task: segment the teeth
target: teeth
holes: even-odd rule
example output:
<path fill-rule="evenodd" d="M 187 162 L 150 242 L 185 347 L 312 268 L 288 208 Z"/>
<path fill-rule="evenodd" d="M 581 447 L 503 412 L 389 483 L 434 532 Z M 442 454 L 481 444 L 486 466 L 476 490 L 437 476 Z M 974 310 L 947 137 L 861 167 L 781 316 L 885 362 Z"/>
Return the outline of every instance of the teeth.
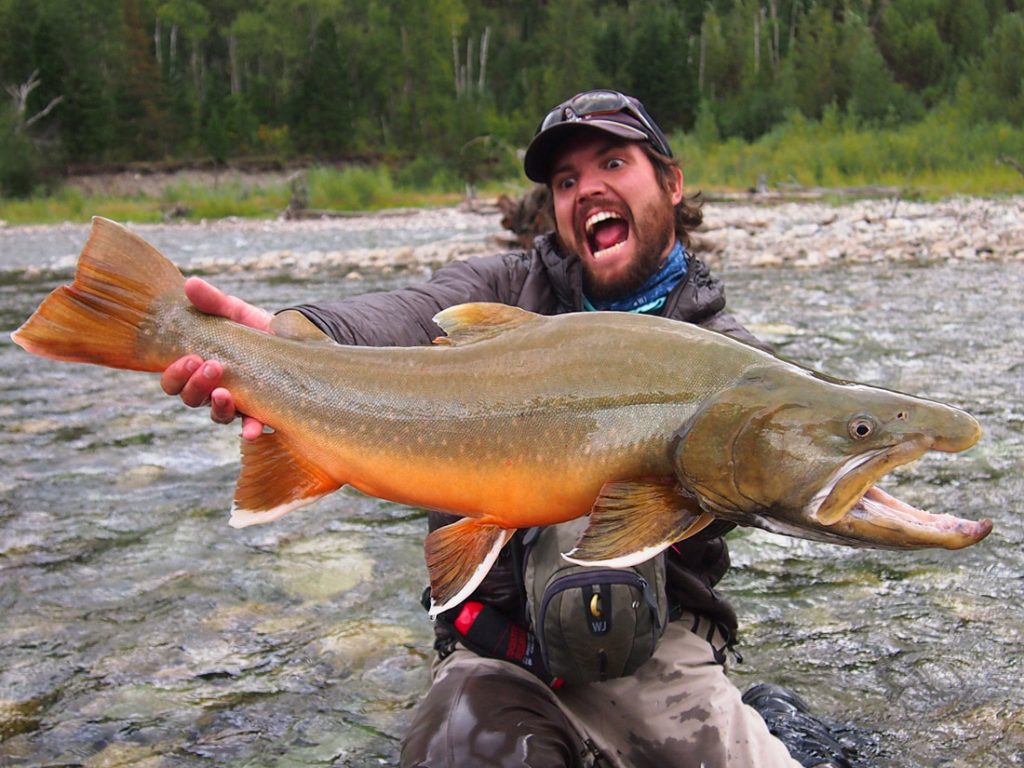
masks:
<path fill-rule="evenodd" d="M 592 234 L 595 226 L 601 222 L 611 219 L 621 219 L 622 217 L 610 211 L 599 211 L 592 214 L 585 222 L 585 230 L 588 236 Z M 625 245 L 625 241 L 623 241 L 600 251 L 592 253 L 593 258 L 598 259 L 616 252 Z"/>
<path fill-rule="evenodd" d="M 620 218 L 615 214 L 608 211 L 600 211 L 591 215 L 585 222 L 585 227 L 587 234 L 591 234 L 595 225 L 603 221 L 614 218 Z"/>
<path fill-rule="evenodd" d="M 600 251 L 592 253 L 593 258 L 598 259 L 616 252 L 625 246 L 626 241 L 623 241 Z"/>

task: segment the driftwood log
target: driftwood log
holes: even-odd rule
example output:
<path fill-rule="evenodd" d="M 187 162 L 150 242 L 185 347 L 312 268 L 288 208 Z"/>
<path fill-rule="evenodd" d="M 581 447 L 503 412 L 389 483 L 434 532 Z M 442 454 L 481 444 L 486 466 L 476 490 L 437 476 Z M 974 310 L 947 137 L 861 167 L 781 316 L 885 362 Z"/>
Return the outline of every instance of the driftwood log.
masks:
<path fill-rule="evenodd" d="M 536 236 L 554 230 L 555 226 L 549 190 L 545 185 L 535 185 L 519 199 L 514 199 L 503 193 L 496 201 L 502 217 L 501 225 L 512 233 L 513 239 L 520 247 L 529 248 Z"/>

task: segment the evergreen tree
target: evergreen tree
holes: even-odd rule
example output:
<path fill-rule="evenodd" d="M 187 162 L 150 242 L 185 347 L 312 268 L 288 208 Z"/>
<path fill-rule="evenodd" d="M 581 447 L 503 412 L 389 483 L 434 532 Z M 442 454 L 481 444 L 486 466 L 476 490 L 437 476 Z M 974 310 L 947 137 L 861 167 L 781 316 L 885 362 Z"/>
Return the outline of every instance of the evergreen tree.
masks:
<path fill-rule="evenodd" d="M 310 151 L 321 156 L 336 156 L 349 147 L 352 133 L 351 112 L 351 89 L 347 68 L 339 46 L 336 28 L 333 19 L 325 19 L 316 28 L 306 63 L 299 76 L 293 107 L 293 122 L 298 140 Z"/>
<path fill-rule="evenodd" d="M 971 66 L 960 85 L 958 99 L 973 119 L 998 122 L 1004 121 L 1019 127 L 1024 125 L 1024 64 L 1019 53 L 1024 49 L 1024 13 L 1011 13 L 1002 17 L 984 47 L 984 54 Z"/>
<path fill-rule="evenodd" d="M 646 9 L 633 33 L 627 61 L 628 89 L 640 99 L 651 113 L 666 130 L 675 129 L 691 130 L 696 121 L 699 98 L 696 60 L 691 57 L 690 39 L 681 14 L 657 2 L 654 7 Z"/>
<path fill-rule="evenodd" d="M 897 80 L 925 97 L 928 103 L 933 103 L 944 91 L 952 60 L 952 50 L 942 39 L 935 20 L 940 9 L 940 0 L 893 0 L 885 9 L 881 18 L 880 47 Z"/>
<path fill-rule="evenodd" d="M 167 118 L 163 102 L 162 83 L 153 52 L 152 38 L 143 26 L 138 0 L 123 0 L 123 60 L 119 69 L 116 87 L 117 134 L 119 143 L 125 150 L 129 159 L 144 160 L 164 157 L 170 148 L 164 141 L 163 132 Z"/>

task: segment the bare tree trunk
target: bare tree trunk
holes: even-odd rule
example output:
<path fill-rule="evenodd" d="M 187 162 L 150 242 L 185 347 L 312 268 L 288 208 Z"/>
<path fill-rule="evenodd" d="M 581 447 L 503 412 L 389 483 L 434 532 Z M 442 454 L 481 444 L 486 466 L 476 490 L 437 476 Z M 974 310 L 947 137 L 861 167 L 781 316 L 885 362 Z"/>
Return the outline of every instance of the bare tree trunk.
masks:
<path fill-rule="evenodd" d="M 706 61 L 706 43 L 705 24 L 702 22 L 700 34 L 699 53 L 698 78 L 698 90 L 700 94 L 704 94 L 705 71 Z"/>
<path fill-rule="evenodd" d="M 760 19 L 761 13 L 759 7 L 754 11 L 753 42 L 754 70 L 755 74 L 759 73 L 760 61 Z"/>
<path fill-rule="evenodd" d="M 773 74 L 777 75 L 779 71 L 781 58 L 780 47 L 780 34 L 778 17 L 777 0 L 769 0 L 769 4 L 772 32 L 772 42 L 771 61 Z"/>
<path fill-rule="evenodd" d="M 54 98 L 41 110 L 30 118 L 26 118 L 27 110 L 27 100 L 32 91 L 40 85 L 39 70 L 34 70 L 25 83 L 18 85 L 9 85 L 4 88 L 14 101 L 15 115 L 15 130 L 20 133 L 48 114 L 64 99 L 63 95 Z"/>
<path fill-rule="evenodd" d="M 154 45 L 157 67 L 162 69 L 162 27 L 160 18 L 157 16 L 154 29 Z"/>
<path fill-rule="evenodd" d="M 241 94 L 241 75 L 238 61 L 237 42 L 237 37 L 231 33 L 228 37 L 229 65 L 230 69 L 230 83 L 231 93 L 233 96 Z"/>
<path fill-rule="evenodd" d="M 452 45 L 453 73 L 455 94 L 458 99 L 461 95 L 460 71 L 458 38 L 453 28 L 452 35 Z"/>
<path fill-rule="evenodd" d="M 479 69 L 478 92 L 482 94 L 485 88 L 485 79 L 489 39 L 490 29 L 486 26 L 481 38 L 481 43 Z"/>
<path fill-rule="evenodd" d="M 175 67 L 178 30 L 179 28 L 177 24 L 173 24 L 171 29 L 169 43 L 168 60 L 169 58 L 169 68 L 172 72 Z"/>
<path fill-rule="evenodd" d="M 201 102 L 204 97 L 204 81 L 203 83 L 202 60 L 199 51 L 198 41 L 193 40 L 191 54 L 191 67 L 194 85 L 197 96 Z"/>

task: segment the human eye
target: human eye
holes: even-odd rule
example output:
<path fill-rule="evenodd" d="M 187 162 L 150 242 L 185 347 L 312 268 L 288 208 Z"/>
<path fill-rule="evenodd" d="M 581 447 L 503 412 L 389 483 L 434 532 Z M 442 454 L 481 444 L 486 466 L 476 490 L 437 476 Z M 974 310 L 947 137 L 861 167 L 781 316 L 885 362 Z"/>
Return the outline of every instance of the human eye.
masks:
<path fill-rule="evenodd" d="M 575 177 L 568 175 L 556 178 L 554 186 L 560 190 L 567 190 L 571 188 L 575 185 L 576 181 Z"/>
<path fill-rule="evenodd" d="M 613 157 L 608 159 L 605 163 L 605 168 L 612 170 L 619 168 L 625 165 L 624 159 L 617 157 Z"/>

